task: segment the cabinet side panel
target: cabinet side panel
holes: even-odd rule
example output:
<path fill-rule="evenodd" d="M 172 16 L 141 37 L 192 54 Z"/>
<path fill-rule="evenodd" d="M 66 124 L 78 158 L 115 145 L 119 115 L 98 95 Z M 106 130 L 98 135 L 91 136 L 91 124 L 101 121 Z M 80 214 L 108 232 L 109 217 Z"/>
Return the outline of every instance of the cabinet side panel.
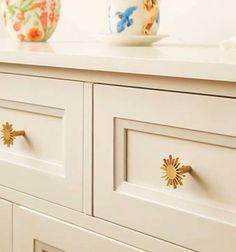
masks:
<path fill-rule="evenodd" d="M 0 200 L 0 251 L 3 252 L 12 252 L 12 204 L 6 201 Z"/>

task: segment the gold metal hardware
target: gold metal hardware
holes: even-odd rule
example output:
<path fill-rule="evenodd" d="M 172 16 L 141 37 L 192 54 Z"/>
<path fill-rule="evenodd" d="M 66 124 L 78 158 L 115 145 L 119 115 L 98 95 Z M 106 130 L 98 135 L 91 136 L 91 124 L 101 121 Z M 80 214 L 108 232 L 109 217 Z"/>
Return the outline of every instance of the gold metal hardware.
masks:
<path fill-rule="evenodd" d="M 184 174 L 187 173 L 191 172 L 192 168 L 192 167 L 188 165 L 184 165 L 180 167 L 179 158 L 172 158 L 172 154 L 171 156 L 170 154 L 168 159 L 163 159 L 164 162 L 162 168 L 161 166 L 162 171 L 163 169 L 165 174 L 162 178 L 166 181 L 167 181 L 167 186 L 173 186 L 174 190 L 175 189 L 180 185 L 182 186 L 183 185 L 182 181 L 185 176 Z"/>
<path fill-rule="evenodd" d="M 5 125 L 4 123 L 2 126 L 2 131 L 1 129 L 2 134 L 1 139 L 3 140 L 3 144 L 6 145 L 8 146 L 6 147 L 9 147 L 14 144 L 15 137 L 22 136 L 26 135 L 25 134 L 25 131 L 21 130 L 17 131 L 14 131 L 13 128 L 12 124 L 9 124 L 7 121 Z"/>

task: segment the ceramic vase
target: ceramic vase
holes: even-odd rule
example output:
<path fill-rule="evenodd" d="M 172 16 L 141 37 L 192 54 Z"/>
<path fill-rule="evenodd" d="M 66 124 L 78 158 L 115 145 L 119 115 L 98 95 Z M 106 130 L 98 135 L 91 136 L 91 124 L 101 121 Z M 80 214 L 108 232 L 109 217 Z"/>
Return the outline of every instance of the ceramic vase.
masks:
<path fill-rule="evenodd" d="M 20 41 L 35 42 L 39 42 L 46 41 L 50 38 L 54 31 L 57 25 L 60 14 L 61 3 L 60 0 L 0 0 L 0 15 L 3 23 L 10 35 Z"/>

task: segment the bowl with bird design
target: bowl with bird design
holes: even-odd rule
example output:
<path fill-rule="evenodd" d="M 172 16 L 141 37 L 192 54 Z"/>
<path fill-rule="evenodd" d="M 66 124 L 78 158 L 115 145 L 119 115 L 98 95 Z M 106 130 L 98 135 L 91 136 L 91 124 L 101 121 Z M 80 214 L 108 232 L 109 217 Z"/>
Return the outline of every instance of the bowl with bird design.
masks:
<path fill-rule="evenodd" d="M 109 0 L 108 6 L 109 8 L 109 19 L 110 31 L 112 34 L 127 35 L 156 35 L 158 30 L 160 17 L 159 6 L 158 0 L 126 0 L 122 1 L 114 0 Z"/>

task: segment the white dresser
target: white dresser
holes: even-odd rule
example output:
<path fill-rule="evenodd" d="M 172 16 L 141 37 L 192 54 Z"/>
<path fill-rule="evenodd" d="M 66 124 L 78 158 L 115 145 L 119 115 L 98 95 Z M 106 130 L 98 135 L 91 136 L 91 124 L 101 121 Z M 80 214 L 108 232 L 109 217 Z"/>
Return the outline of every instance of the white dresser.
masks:
<path fill-rule="evenodd" d="M 236 252 L 236 50 L 222 51 L 215 47 L 188 47 L 160 44 L 156 47 L 142 48 L 108 47 L 93 43 L 14 44 L 2 39 L 0 53 L 0 120 L 1 130 L 0 161 L 0 252 L 129 252 L 134 251 L 165 252 L 201 251 L 212 252 Z"/>

